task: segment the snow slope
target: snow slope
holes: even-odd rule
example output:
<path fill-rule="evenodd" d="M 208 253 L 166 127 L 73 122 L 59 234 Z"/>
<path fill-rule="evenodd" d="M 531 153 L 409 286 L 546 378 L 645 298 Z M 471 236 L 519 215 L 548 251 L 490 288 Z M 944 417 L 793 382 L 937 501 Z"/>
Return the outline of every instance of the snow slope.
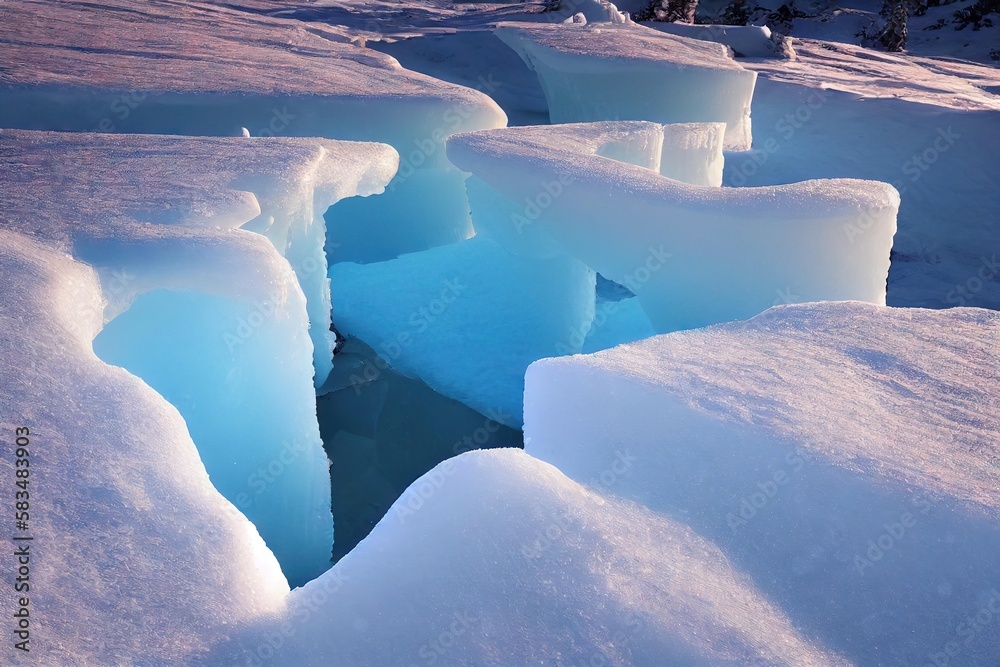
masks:
<path fill-rule="evenodd" d="M 923 664 L 958 645 L 962 664 L 988 664 L 1000 649 L 996 632 L 982 622 L 969 626 L 968 618 L 1000 605 L 996 576 L 1000 539 L 1000 393 L 1000 315 L 982 309 L 957 309 L 941 312 L 848 302 L 778 307 L 745 322 L 656 337 L 592 355 L 549 359 L 531 365 L 526 376 L 525 409 L 526 451 L 593 489 L 633 501 L 688 525 L 714 543 L 805 633 L 859 664 Z M 608 474 L 623 456 L 634 462 L 627 474 Z"/>
<path fill-rule="evenodd" d="M 596 665 L 833 665 L 845 663 L 802 636 L 776 608 L 755 592 L 714 546 L 683 525 L 630 503 L 606 499 L 578 485 L 550 466 L 511 448 L 467 453 L 438 466 L 411 486 L 367 539 L 322 577 L 293 592 L 282 612 L 242 634 L 233 645 L 221 648 L 214 657 L 223 664 L 354 665 L 470 665 L 485 666 L 547 664 Z"/>

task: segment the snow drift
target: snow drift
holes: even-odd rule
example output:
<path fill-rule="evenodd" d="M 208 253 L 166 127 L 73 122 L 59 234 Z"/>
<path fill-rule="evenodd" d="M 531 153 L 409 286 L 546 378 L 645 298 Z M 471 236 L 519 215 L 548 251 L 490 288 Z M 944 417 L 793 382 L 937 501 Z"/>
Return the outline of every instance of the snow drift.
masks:
<path fill-rule="evenodd" d="M 960 652 L 963 664 L 988 663 L 1000 649 L 991 625 L 1000 609 L 993 554 L 1000 552 L 1000 475 L 995 464 L 1000 448 L 1000 315 L 976 308 L 939 311 L 885 308 L 857 302 L 777 307 L 749 321 L 657 337 L 595 354 L 538 361 L 527 371 L 525 397 L 526 451 L 593 489 L 633 501 L 686 524 L 711 541 L 809 636 L 860 664 L 938 664 Z M 613 474 L 616 460 L 625 455 L 634 460 L 628 474 Z"/>

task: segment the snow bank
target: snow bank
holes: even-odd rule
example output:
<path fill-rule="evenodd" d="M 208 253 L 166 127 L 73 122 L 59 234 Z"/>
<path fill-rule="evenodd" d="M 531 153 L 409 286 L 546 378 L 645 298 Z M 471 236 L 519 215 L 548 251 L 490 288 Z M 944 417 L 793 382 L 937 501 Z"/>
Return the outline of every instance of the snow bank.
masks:
<path fill-rule="evenodd" d="M 573 479 L 680 520 L 714 543 L 806 634 L 861 664 L 944 664 L 960 652 L 962 664 L 989 663 L 1000 649 L 996 635 L 984 620 L 1000 612 L 993 555 L 1000 551 L 1000 476 L 995 464 L 1000 446 L 1000 318 L 995 312 L 972 309 L 937 311 L 883 308 L 859 302 L 779 307 L 748 321 L 662 336 L 592 355 L 539 361 L 527 371 L 525 398 L 526 452 L 551 463 Z M 628 475 L 612 473 L 623 452 L 635 462 Z"/>
<path fill-rule="evenodd" d="M 550 355 L 579 353 L 594 315 L 594 273 L 564 253 L 544 258 L 513 256 L 487 237 L 476 237 L 469 240 L 375 264 L 338 263 L 331 268 L 335 324 L 342 333 L 354 335 L 371 345 L 384 360 L 403 374 L 419 377 L 432 388 L 504 424 L 517 427 L 521 425 L 524 372 L 531 362 Z"/>
<path fill-rule="evenodd" d="M 27 129 L 225 136 L 241 136 L 245 127 L 253 137 L 291 136 L 376 141 L 392 145 L 402 157 L 389 197 L 346 204 L 331 230 L 338 260 L 374 261 L 468 237 L 471 233 L 464 205 L 437 211 L 426 204 L 433 198 L 462 202 L 462 179 L 444 159 L 444 138 L 457 131 L 501 127 L 507 122 L 500 108 L 485 94 L 402 69 L 393 58 L 348 42 L 349 38 L 334 29 L 208 3 L 193 4 L 104 0 L 99 3 L 14 3 L 0 27 L 0 60 L 8 64 L 0 75 L 0 126 Z M 407 234 L 400 234 L 399 211 L 408 211 Z"/>
<path fill-rule="evenodd" d="M 25 236 L 4 230 L 0 232 L 0 417 L 10 455 L 0 458 L 0 475 L 9 482 L 8 498 L 14 503 L 15 436 L 27 438 L 30 464 L 26 486 L 30 504 L 28 531 L 16 528 L 12 511 L 3 516 L 4 535 L 32 535 L 29 550 L 29 589 L 15 592 L 12 580 L 0 593 L 2 607 L 13 615 L 21 595 L 30 597 L 30 654 L 4 647 L 5 664 L 131 664 L 155 662 L 185 664 L 204 660 L 206 652 L 236 627 L 278 608 L 289 590 L 277 563 L 249 522 L 213 488 L 179 413 L 139 379 L 96 358 L 89 345 L 101 326 L 102 287 L 94 270 Z M 0 216 L 7 225 L 8 186 L 7 182 Z"/>
<path fill-rule="evenodd" d="M 328 568 L 332 534 L 328 465 L 316 424 L 313 381 L 314 339 L 321 372 L 331 366 L 327 332 L 330 316 L 321 222 L 316 221 L 313 203 L 376 190 L 387 181 L 395 164 L 389 146 L 300 139 L 195 138 L 47 133 L 0 131 L 4 201 L 0 211 L 3 227 L 31 235 L 94 266 L 99 272 L 105 304 L 99 314 L 108 325 L 93 343 L 101 357 L 138 375 L 181 411 L 217 488 L 252 519 L 294 583 L 303 582 Z M 275 248 L 297 263 L 298 277 Z M 308 305 L 299 283 L 311 294 Z"/>
<path fill-rule="evenodd" d="M 701 25 L 652 21 L 641 24 L 660 32 L 688 38 L 719 43 L 731 48 L 736 56 L 749 57 L 782 57 L 776 43 L 772 38 L 771 30 L 767 26 Z"/>
<path fill-rule="evenodd" d="M 448 159 L 513 201 L 532 201 L 551 181 L 565 182 L 559 196 L 552 196 L 545 212 L 534 224 L 569 253 L 600 274 L 633 290 L 657 332 L 665 332 L 753 316 L 779 301 L 806 301 L 852 299 L 884 304 L 886 278 L 899 198 L 897 192 L 888 184 L 839 178 L 760 188 L 721 188 L 687 185 L 645 169 L 595 155 L 592 146 L 578 138 L 575 126 L 507 129 L 463 134 L 448 139 Z"/>
<path fill-rule="evenodd" d="M 718 549 L 684 526 L 635 505 L 608 500 L 581 487 L 551 467 L 514 449 L 471 452 L 443 463 L 413 484 L 367 539 L 323 576 L 292 593 L 284 613 L 248 632 L 216 657 L 225 664 L 364 665 L 448 664 L 489 666 L 543 664 L 604 665 L 828 665 L 841 663 L 805 639 L 729 565 Z"/>
<path fill-rule="evenodd" d="M 526 64 L 537 73 L 548 101 L 550 118 L 553 123 L 602 120 L 647 120 L 661 123 L 726 122 L 726 149 L 747 150 L 751 145 L 750 106 L 756 75 L 735 62 L 725 46 L 667 34 L 634 24 L 538 24 L 500 23 L 494 33 L 519 54 Z"/>

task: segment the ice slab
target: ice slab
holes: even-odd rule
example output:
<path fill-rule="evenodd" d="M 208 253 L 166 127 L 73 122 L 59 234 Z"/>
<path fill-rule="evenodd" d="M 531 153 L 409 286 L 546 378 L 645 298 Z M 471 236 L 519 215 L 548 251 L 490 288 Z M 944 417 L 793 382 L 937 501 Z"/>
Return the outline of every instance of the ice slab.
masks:
<path fill-rule="evenodd" d="M 478 236 L 462 242 L 407 255 L 386 262 L 362 265 L 349 263 L 333 264 L 330 272 L 334 304 L 334 320 L 338 330 L 364 340 L 395 369 L 407 375 L 418 377 L 437 391 L 507 425 L 521 427 L 523 374 L 530 362 L 550 355 L 579 353 L 594 315 L 594 272 L 565 254 L 542 259 L 513 256 L 488 238 Z"/>
<path fill-rule="evenodd" d="M 513 201 L 531 201 L 553 179 L 567 183 L 533 224 L 544 227 L 546 236 L 602 275 L 631 289 L 638 297 L 655 330 L 661 333 L 754 316 L 777 302 L 852 299 L 884 304 L 889 258 L 899 197 L 895 189 L 884 183 L 847 179 L 818 180 L 761 188 L 722 188 L 688 185 L 642 168 L 595 154 L 594 144 L 580 139 L 574 125 L 507 129 L 461 134 L 448 139 L 448 156 L 455 164 Z"/>
<path fill-rule="evenodd" d="M 526 451 L 558 467 L 571 478 L 682 521 L 716 544 L 806 633 L 859 664 L 924 664 L 958 645 L 966 662 L 990 661 L 1000 647 L 995 633 L 975 632 L 966 623 L 986 608 L 992 617 L 1000 603 L 992 554 L 1000 553 L 1000 475 L 995 464 L 1000 446 L 1000 317 L 993 311 L 894 309 L 853 302 L 777 307 L 749 321 L 660 336 L 592 355 L 542 360 L 528 367 L 525 396 Z M 608 473 L 622 451 L 635 459 L 629 476 Z"/>
<path fill-rule="evenodd" d="M 349 204 L 350 214 L 339 217 L 334 233 L 340 260 L 374 261 L 468 237 L 471 233 L 467 212 L 461 207 L 439 212 L 419 204 L 429 187 L 442 200 L 462 201 L 462 183 L 444 158 L 444 138 L 453 132 L 504 126 L 507 117 L 486 94 L 402 69 L 393 58 L 352 43 L 345 29 L 279 18 L 211 3 L 104 0 L 99 3 L 12 3 L 0 28 L 0 59 L 7 64 L 0 76 L 0 126 L 44 130 L 231 136 L 295 136 L 383 142 L 394 146 L 400 154 L 400 174 L 392 186 L 404 202 L 372 200 Z M 409 208 L 407 246 L 372 247 L 377 238 L 394 238 L 401 227 L 394 207 Z M 409 181 L 413 171 L 422 176 L 419 187 Z"/>
<path fill-rule="evenodd" d="M 602 498 L 517 449 L 471 452 L 441 464 L 412 485 L 368 537 L 329 572 L 291 594 L 284 612 L 250 630 L 217 654 L 219 663 L 244 664 L 267 657 L 275 664 L 315 665 L 335 662 L 353 665 L 439 664 L 488 666 L 541 664 L 606 665 L 828 665 L 844 663 L 800 635 L 780 612 L 759 595 L 710 543 L 682 525 L 637 506 Z"/>
<path fill-rule="evenodd" d="M 549 25 L 506 22 L 498 25 L 496 35 L 518 53 L 527 65 L 537 73 L 548 101 L 552 123 L 604 120 L 647 120 L 661 123 L 726 122 L 726 149 L 747 150 L 751 145 L 750 106 L 757 74 L 735 62 L 724 45 L 665 34 L 636 24 L 563 24 Z"/>
<path fill-rule="evenodd" d="M 719 43 L 731 48 L 736 56 L 749 57 L 782 57 L 777 44 L 772 38 L 771 30 L 765 25 L 761 26 L 749 25 L 742 26 L 701 24 L 697 25 L 668 22 L 650 22 L 642 24 L 657 31 L 688 38 Z"/>
<path fill-rule="evenodd" d="M 216 486 L 255 523 L 294 583 L 301 583 L 328 568 L 332 530 L 328 466 L 316 423 L 313 382 L 314 338 L 320 351 L 319 362 L 329 367 L 329 298 L 322 247 L 322 225 L 314 214 L 314 202 L 378 190 L 393 173 L 395 154 L 388 146 L 320 140 L 245 138 L 203 138 L 5 131 L 0 132 L 0 222 L 5 229 L 20 231 L 94 266 L 100 275 L 103 300 L 98 314 L 107 327 L 94 343 L 102 357 L 139 375 L 181 411 Z M 276 248 L 298 263 L 299 276 Z M 301 283 L 314 299 L 308 304 Z M 309 307 L 315 318 L 310 329 Z"/>
<path fill-rule="evenodd" d="M 232 629 L 280 608 L 289 589 L 276 560 L 249 521 L 214 489 L 179 413 L 141 380 L 96 358 L 90 342 L 100 329 L 104 291 L 95 270 L 24 235 L 0 229 L 0 409 L 9 455 L 0 458 L 0 474 L 9 481 L 11 504 L 16 491 L 26 491 L 30 509 L 27 530 L 16 528 L 12 511 L 3 517 L 4 534 L 35 537 L 17 544 L 29 547 L 29 588 L 15 591 L 13 581 L 0 592 L 0 604 L 13 615 L 21 597 L 29 597 L 30 653 L 13 649 L 13 631 L 5 648 L 5 664 L 134 664 L 152 661 L 173 664 L 203 663 L 212 645 L 225 639 Z M 15 445 L 27 442 L 29 466 L 15 465 Z M 29 477 L 15 476 L 15 470 L 30 470 Z M 27 483 L 15 489 L 15 480 Z"/>
<path fill-rule="evenodd" d="M 317 386 L 323 383 L 331 367 L 330 303 L 323 214 L 331 204 L 345 198 L 380 193 L 396 171 L 398 157 L 389 146 L 370 143 L 288 138 L 229 138 L 125 137 L 91 133 L 73 134 L 1 130 L 0 149 L 7 164 L 15 162 L 30 187 L 8 186 L 4 206 L 12 228 L 24 229 L 59 242 L 66 249 L 87 244 L 83 237 L 113 238 L 116 228 L 106 223 L 121 218 L 121 225 L 130 226 L 133 219 L 170 226 L 232 228 L 239 227 L 265 235 L 290 263 L 307 300 Z M 134 289 L 109 295 L 109 316 L 114 316 L 127 306 Z M 54 167 L 53 159 L 65 162 Z"/>

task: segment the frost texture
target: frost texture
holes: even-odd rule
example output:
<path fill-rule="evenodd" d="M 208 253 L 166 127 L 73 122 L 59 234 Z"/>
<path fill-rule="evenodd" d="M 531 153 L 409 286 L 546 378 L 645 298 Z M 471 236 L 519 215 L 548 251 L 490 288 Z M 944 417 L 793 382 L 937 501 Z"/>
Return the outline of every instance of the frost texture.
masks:
<path fill-rule="evenodd" d="M 525 401 L 526 451 L 588 486 L 602 488 L 683 522 L 717 545 L 805 633 L 860 664 L 923 664 L 953 641 L 961 647 L 963 665 L 991 661 L 1000 647 L 994 633 L 962 624 L 985 608 L 996 612 L 1000 594 L 987 583 L 995 580 L 995 560 L 984 555 L 1000 551 L 1000 475 L 995 464 L 1000 448 L 1000 405 L 996 391 L 1000 377 L 1000 316 L 977 308 L 942 311 L 888 308 L 853 302 L 777 307 L 749 321 L 666 335 L 587 356 L 539 361 L 527 370 Z M 637 461 L 628 476 L 605 474 L 622 451 Z"/>

